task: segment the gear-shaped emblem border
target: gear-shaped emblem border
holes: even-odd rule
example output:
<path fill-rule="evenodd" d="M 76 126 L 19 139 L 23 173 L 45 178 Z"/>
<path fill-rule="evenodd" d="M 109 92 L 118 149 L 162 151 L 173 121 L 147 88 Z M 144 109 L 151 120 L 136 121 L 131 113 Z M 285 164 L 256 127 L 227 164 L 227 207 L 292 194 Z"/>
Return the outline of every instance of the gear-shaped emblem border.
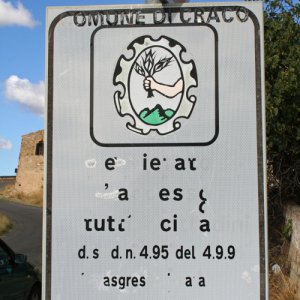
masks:
<path fill-rule="evenodd" d="M 121 55 L 116 66 L 113 78 L 113 82 L 115 86 L 121 85 L 124 91 L 117 90 L 114 94 L 115 107 L 118 113 L 121 117 L 128 116 L 132 118 L 133 123 L 127 122 L 126 127 L 130 130 L 143 135 L 147 135 L 151 131 L 155 131 L 160 135 L 165 135 L 178 130 L 181 126 L 179 119 L 183 118 L 188 119 L 192 112 L 197 99 L 195 95 L 189 95 L 191 87 L 198 87 L 198 82 L 196 68 L 195 64 L 193 60 L 185 61 L 183 58 L 184 53 L 186 53 L 186 48 L 178 42 L 171 38 L 166 36 L 162 36 L 157 39 L 153 39 L 150 35 L 144 35 L 131 42 L 127 48 L 128 51 L 132 50 L 133 54 L 127 58 L 125 55 Z M 128 85 L 128 78 L 130 75 L 134 63 L 141 53 L 147 49 L 155 46 L 167 48 L 176 58 L 182 73 L 184 85 L 182 93 L 182 97 L 178 108 L 173 117 L 167 122 L 161 125 L 157 126 L 147 124 L 140 119 L 136 114 L 130 100 Z"/>

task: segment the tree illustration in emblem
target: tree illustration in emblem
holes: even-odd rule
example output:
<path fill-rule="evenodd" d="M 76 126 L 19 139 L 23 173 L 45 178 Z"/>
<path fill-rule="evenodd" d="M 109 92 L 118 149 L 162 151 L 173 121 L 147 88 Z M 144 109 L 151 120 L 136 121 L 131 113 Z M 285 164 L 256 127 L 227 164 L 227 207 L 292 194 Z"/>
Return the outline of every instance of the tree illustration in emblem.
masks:
<path fill-rule="evenodd" d="M 155 91 L 167 98 L 174 98 L 183 91 L 183 81 L 181 77 L 173 84 L 170 85 L 159 82 L 154 78 L 154 75 L 170 66 L 173 60 L 175 60 L 173 56 L 165 55 L 160 55 L 159 59 L 156 57 L 159 56 L 160 50 L 154 51 L 150 48 L 151 49 L 145 51 L 135 63 L 133 67 L 138 75 L 144 76 L 143 87 L 148 93 L 147 99 L 148 98 L 154 97 L 154 91 Z M 160 125 L 166 122 L 172 118 L 176 111 L 168 106 L 164 107 L 159 103 L 157 103 L 154 108 L 146 107 L 139 112 L 139 116 L 141 120 L 147 124 L 152 125 Z M 168 71 L 164 76 L 169 77 Z M 172 72 L 172 69 L 169 71 Z"/>
<path fill-rule="evenodd" d="M 168 57 L 160 58 L 157 62 L 156 59 L 156 52 L 151 49 L 147 51 L 146 51 L 144 56 L 141 57 L 141 61 L 140 63 L 136 62 L 134 68 L 137 73 L 145 78 L 144 83 L 144 87 L 148 92 L 148 98 L 152 97 L 154 96 L 153 91 L 151 85 L 151 83 L 146 82 L 146 84 L 145 85 L 145 81 L 155 81 L 153 78 L 154 74 L 161 71 L 165 68 L 169 66 L 171 63 L 173 58 L 172 57 Z"/>
<path fill-rule="evenodd" d="M 191 88 L 198 86 L 197 72 L 195 65 L 194 60 L 190 59 L 190 54 L 182 44 L 170 37 L 164 36 L 155 39 L 148 35 L 138 37 L 129 44 L 127 48 L 128 52 L 121 55 L 115 69 L 113 81 L 115 86 L 122 85 L 122 92 L 119 88 L 114 94 L 115 106 L 120 116 L 130 116 L 133 120 L 126 123 L 126 127 L 134 132 L 144 135 L 148 134 L 152 131 L 160 135 L 164 135 L 175 131 L 179 129 L 181 125 L 180 118 L 188 119 L 190 116 L 196 101 L 196 96 L 191 93 Z M 182 53 L 186 54 L 182 58 Z"/>

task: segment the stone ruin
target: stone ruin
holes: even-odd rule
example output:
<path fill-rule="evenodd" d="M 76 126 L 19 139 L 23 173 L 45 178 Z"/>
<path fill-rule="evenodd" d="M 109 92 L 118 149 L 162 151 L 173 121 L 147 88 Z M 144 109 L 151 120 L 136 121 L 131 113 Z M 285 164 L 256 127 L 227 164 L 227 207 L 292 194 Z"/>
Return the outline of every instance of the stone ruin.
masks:
<path fill-rule="evenodd" d="M 35 193 L 41 192 L 43 188 L 44 166 L 44 130 L 40 130 L 35 132 L 27 134 L 22 136 L 22 140 L 18 166 L 16 178 L 15 189 L 18 192 L 29 195 Z"/>

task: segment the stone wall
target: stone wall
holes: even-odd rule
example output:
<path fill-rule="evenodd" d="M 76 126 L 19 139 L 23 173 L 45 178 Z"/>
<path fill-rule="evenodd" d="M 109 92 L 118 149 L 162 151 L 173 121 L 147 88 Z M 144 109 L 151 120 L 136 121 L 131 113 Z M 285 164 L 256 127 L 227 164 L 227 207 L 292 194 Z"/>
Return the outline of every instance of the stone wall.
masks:
<path fill-rule="evenodd" d="M 43 181 L 44 159 L 43 151 L 44 139 L 44 130 L 40 130 L 35 132 L 27 134 L 22 136 L 22 140 L 17 173 L 15 187 L 16 191 L 21 193 L 28 194 L 36 193 L 41 191 L 43 187 Z"/>
<path fill-rule="evenodd" d="M 4 188 L 5 186 L 10 185 L 14 185 L 16 181 L 16 177 L 14 176 L 0 176 L 0 190 Z"/>

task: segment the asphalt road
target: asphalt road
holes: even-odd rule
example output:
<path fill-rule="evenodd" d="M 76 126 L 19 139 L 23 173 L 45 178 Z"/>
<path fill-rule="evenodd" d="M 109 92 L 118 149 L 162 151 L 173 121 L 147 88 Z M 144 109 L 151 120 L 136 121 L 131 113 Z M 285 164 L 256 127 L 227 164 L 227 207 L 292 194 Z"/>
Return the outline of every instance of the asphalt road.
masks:
<path fill-rule="evenodd" d="M 1 238 L 17 253 L 25 254 L 30 262 L 37 266 L 41 271 L 42 263 L 42 208 L 33 207 L 1 199 L 0 200 L 0 212 L 8 216 L 13 223 L 14 228 Z"/>

